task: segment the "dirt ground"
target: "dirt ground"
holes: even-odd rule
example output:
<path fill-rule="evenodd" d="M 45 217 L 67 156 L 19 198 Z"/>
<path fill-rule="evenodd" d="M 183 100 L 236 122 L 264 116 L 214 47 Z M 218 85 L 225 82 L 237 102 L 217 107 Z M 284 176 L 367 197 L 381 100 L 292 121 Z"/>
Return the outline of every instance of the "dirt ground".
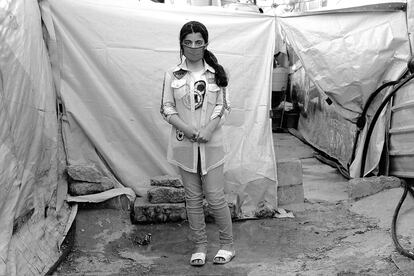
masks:
<path fill-rule="evenodd" d="M 217 227 L 212 223 L 207 224 L 208 236 L 210 241 L 206 264 L 202 267 L 193 267 L 188 264 L 192 249 L 187 222 L 162 224 L 132 225 L 128 213 L 124 211 L 109 209 L 91 209 L 79 210 L 76 220 L 75 244 L 72 251 L 52 275 L 247 275 L 251 276 L 272 275 L 414 275 L 414 262 L 396 252 L 390 233 L 392 214 L 402 193 L 402 188 L 390 189 L 354 202 L 347 198 L 346 187 L 347 181 L 333 168 L 315 159 L 313 150 L 289 134 L 275 134 L 275 150 L 285 149 L 287 154 L 293 154 L 302 161 L 304 187 L 306 202 L 294 211 L 294 218 L 268 219 L 237 221 L 233 223 L 235 243 L 237 254 L 233 261 L 225 265 L 214 265 L 211 260 L 218 249 Z M 414 199 L 408 198 L 402 208 L 398 226 L 401 243 L 411 250 L 414 239 Z M 146 245 L 142 243 L 147 233 L 151 233 L 151 242 Z"/>

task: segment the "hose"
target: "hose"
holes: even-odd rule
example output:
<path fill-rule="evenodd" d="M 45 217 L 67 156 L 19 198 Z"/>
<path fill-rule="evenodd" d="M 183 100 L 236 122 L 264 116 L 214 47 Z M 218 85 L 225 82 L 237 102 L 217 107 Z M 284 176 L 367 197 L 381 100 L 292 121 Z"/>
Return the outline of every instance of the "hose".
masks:
<path fill-rule="evenodd" d="M 388 87 L 396 84 L 400 82 L 403 77 L 407 74 L 408 70 L 409 69 L 405 69 L 398 79 L 394 81 L 390 81 L 383 84 L 379 87 L 371 94 L 369 96 L 361 114 L 358 118 L 356 123 L 357 129 L 354 141 L 354 144 L 351 157 L 351 162 L 355 159 L 356 147 L 360 133 L 364 127 L 366 123 L 366 115 L 371 104 L 378 94 L 384 89 Z"/>
<path fill-rule="evenodd" d="M 402 205 L 407 195 L 408 191 L 409 191 L 412 197 L 414 198 L 414 192 L 412 188 L 406 181 L 402 181 L 402 182 L 404 186 L 404 192 L 395 210 L 392 221 L 391 231 L 392 239 L 395 245 L 398 252 L 403 255 L 411 259 L 414 259 L 414 252 L 412 251 L 407 250 L 402 247 L 398 240 L 396 230 L 396 224 L 399 212 Z"/>

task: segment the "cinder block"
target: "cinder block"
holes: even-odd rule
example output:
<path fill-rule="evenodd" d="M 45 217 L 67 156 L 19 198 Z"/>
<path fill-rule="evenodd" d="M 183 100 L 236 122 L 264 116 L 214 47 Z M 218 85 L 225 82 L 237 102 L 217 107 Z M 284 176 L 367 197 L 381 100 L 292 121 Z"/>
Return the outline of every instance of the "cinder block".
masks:
<path fill-rule="evenodd" d="M 399 178 L 391 176 L 373 176 L 375 177 L 356 178 L 349 180 L 348 185 L 348 190 L 347 188 L 349 198 L 355 200 L 371 195 L 375 194 L 383 190 L 392 188 L 401 187 L 401 181 Z"/>
<path fill-rule="evenodd" d="M 170 222 L 179 221 L 187 219 L 185 203 L 165 203 L 153 204 L 149 202 L 147 198 L 143 197 L 137 197 L 134 203 L 134 208 L 131 214 L 131 218 L 132 222 L 136 224 L 149 223 L 155 223 Z M 237 201 L 237 196 L 234 194 L 226 194 L 226 198 L 229 206 L 232 219 L 238 218 Z M 207 201 L 204 201 L 204 210 L 206 221 L 209 222 L 214 221 L 211 209 L 208 206 Z"/>
<path fill-rule="evenodd" d="M 133 213 L 132 211 L 131 218 L 132 222 L 137 224 L 142 223 L 149 223 L 153 222 L 157 223 L 166 222 L 171 222 L 185 220 L 187 216 L 186 215 L 186 209 L 184 203 L 167 203 L 153 204 L 149 203 L 146 197 L 137 197 L 134 203 Z"/>
<path fill-rule="evenodd" d="M 298 159 L 285 159 L 287 160 L 283 160 L 277 161 L 277 173 L 278 185 L 279 187 L 295 185 L 302 184 L 303 182 L 303 178 L 302 165 L 300 160 Z"/>
<path fill-rule="evenodd" d="M 68 190 L 70 194 L 76 196 L 93 194 L 103 192 L 111 189 L 114 188 L 114 184 L 110 178 L 106 177 L 102 177 L 99 181 L 101 182 L 72 182 L 68 184 Z"/>
<path fill-rule="evenodd" d="M 304 192 L 302 183 L 297 185 L 285 186 L 278 186 L 278 191 L 277 195 L 278 201 L 278 206 L 280 206 L 298 203 L 303 203 L 304 201 Z"/>
<path fill-rule="evenodd" d="M 68 175 L 75 181 L 80 182 L 90 182 L 101 183 L 101 178 L 105 176 L 94 166 L 96 165 L 70 165 L 66 167 Z"/>
<path fill-rule="evenodd" d="M 163 175 L 161 176 L 156 176 L 151 178 L 150 181 L 150 185 L 153 186 L 160 186 L 169 187 L 182 188 L 183 186 L 183 184 L 182 179 L 180 175 L 170 176 L 172 175 Z"/>
<path fill-rule="evenodd" d="M 161 203 L 180 203 L 185 202 L 185 192 L 184 188 L 164 187 L 155 187 L 150 189 L 147 193 L 149 202 L 154 204 Z"/>

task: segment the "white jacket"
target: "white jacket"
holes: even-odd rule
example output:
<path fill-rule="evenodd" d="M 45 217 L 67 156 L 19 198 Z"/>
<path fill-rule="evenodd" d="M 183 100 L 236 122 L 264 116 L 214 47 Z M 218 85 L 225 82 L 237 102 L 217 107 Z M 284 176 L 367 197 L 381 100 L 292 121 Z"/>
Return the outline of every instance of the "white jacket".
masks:
<path fill-rule="evenodd" d="M 204 61 L 204 71 L 201 77 L 206 83 L 204 98 L 200 107 L 196 109 L 194 86 L 195 81 L 187 68 L 184 60 L 181 64 L 169 70 L 165 73 L 162 96 L 161 109 L 161 113 L 168 123 L 171 115 L 176 114 L 186 123 L 198 129 L 200 129 L 207 125 L 209 121 L 217 117 L 221 118 L 220 122 L 208 143 L 200 143 L 194 142 L 188 139 L 178 130 L 172 125 L 167 155 L 168 162 L 172 163 L 189 172 L 197 173 L 197 168 L 198 160 L 200 157 L 201 171 L 203 175 L 212 169 L 224 163 L 223 131 L 222 126 L 225 118 L 230 110 L 226 88 L 217 86 L 215 79 L 215 70 Z"/>

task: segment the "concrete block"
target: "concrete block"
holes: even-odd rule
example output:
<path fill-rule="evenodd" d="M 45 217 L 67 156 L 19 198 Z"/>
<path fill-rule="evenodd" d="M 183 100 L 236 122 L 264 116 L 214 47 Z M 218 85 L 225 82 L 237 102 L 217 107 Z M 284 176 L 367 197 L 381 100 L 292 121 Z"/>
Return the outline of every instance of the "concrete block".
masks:
<path fill-rule="evenodd" d="M 185 220 L 187 216 L 186 215 L 186 209 L 184 203 L 169 203 L 151 204 L 146 197 L 137 197 L 134 203 L 133 211 L 131 214 L 131 218 L 132 222 L 137 224 L 142 223 L 149 223 L 153 222 L 157 223 L 166 222 L 171 222 Z"/>
<path fill-rule="evenodd" d="M 285 186 L 278 186 L 277 194 L 278 202 L 278 206 L 288 205 L 290 204 L 299 203 L 303 203 L 304 201 L 304 191 L 302 183 L 297 185 Z"/>
<path fill-rule="evenodd" d="M 149 202 L 154 204 L 161 203 L 181 203 L 185 202 L 185 192 L 184 188 L 162 187 L 155 187 L 147 191 L 147 193 Z"/>
<path fill-rule="evenodd" d="M 66 167 L 68 175 L 75 181 L 82 182 L 94 182 L 96 183 L 101 182 L 101 178 L 105 176 L 93 165 L 70 165 Z"/>
<path fill-rule="evenodd" d="M 179 221 L 187 219 L 185 203 L 165 203 L 153 204 L 149 202 L 147 198 L 141 197 L 137 197 L 134 203 L 133 213 L 132 211 L 131 218 L 132 222 L 137 224 L 144 223 L 155 223 L 170 222 Z M 237 196 L 234 194 L 226 194 L 226 198 L 229 206 L 232 219 L 238 218 L 237 201 Z M 214 221 L 212 210 L 209 207 L 206 200 L 204 200 L 204 211 L 206 222 L 210 222 Z"/>
<path fill-rule="evenodd" d="M 72 182 L 68 184 L 68 189 L 70 194 L 76 196 L 92 194 L 103 192 L 108 190 L 114 188 L 114 183 L 107 177 L 103 177 L 98 181 L 100 182 Z"/>
<path fill-rule="evenodd" d="M 162 176 L 156 176 L 151 178 L 150 181 L 150 185 L 155 186 L 162 186 L 169 187 L 182 188 L 183 186 L 183 184 L 182 179 L 180 175 L 173 176 L 169 175 L 164 175 Z"/>
<path fill-rule="evenodd" d="M 303 178 L 302 165 L 300 160 L 298 159 L 288 159 L 284 160 L 278 160 L 277 163 L 277 171 L 278 187 L 287 186 L 302 184 L 303 182 Z"/>
<path fill-rule="evenodd" d="M 376 176 L 372 177 L 360 178 L 355 178 L 348 181 L 348 188 L 347 190 L 349 198 L 355 200 L 371 195 L 375 194 L 386 189 L 396 188 L 401 186 L 401 181 L 399 178 L 392 176 Z"/>

